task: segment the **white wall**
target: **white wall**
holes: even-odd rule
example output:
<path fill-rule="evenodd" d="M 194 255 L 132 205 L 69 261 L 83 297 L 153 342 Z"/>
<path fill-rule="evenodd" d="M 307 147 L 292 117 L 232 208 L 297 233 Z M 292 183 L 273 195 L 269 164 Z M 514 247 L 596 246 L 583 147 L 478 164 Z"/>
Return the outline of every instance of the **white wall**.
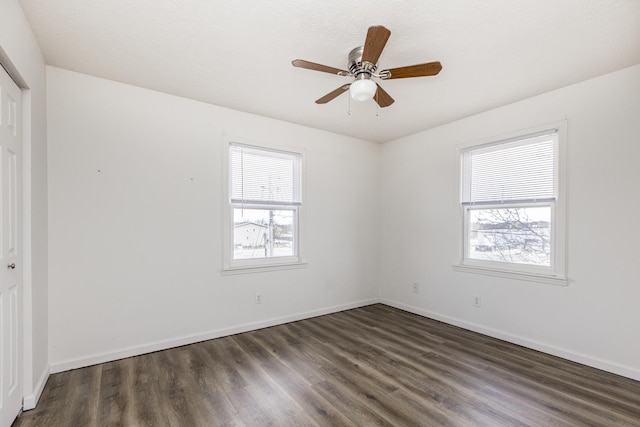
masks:
<path fill-rule="evenodd" d="M 16 0 L 5 0 L 0 3 L 0 61 L 9 71 L 22 89 L 23 204 L 23 290 L 24 324 L 23 342 L 24 352 L 24 408 L 29 409 L 34 407 L 48 377 L 47 310 L 47 263 L 47 152 L 45 63 L 31 30 L 21 9 Z"/>
<path fill-rule="evenodd" d="M 377 258 L 379 145 L 279 121 L 256 116 L 54 68 L 48 67 L 50 274 L 49 336 L 52 371 L 58 371 L 278 322 L 370 303 L 377 297 L 377 269 L 371 261 Z M 222 171 L 223 136 L 224 132 L 248 142 L 272 143 L 305 150 L 306 173 L 305 204 L 308 267 L 302 269 L 222 276 Z M 255 292 L 261 292 L 263 301 L 259 306 L 254 303 Z"/>
<path fill-rule="evenodd" d="M 61 370 L 371 302 L 380 290 L 382 302 L 640 380 L 640 343 L 635 338 L 640 320 L 640 289 L 634 264 L 639 238 L 638 222 L 640 169 L 635 165 L 640 157 L 640 65 L 381 145 L 366 142 L 48 67 L 50 234 L 50 358 L 54 372 Z M 459 221 L 456 145 L 564 119 L 568 119 L 568 287 L 454 272 Z M 222 230 L 221 157 L 224 132 L 251 141 L 271 142 L 306 149 L 308 268 L 222 277 Z M 473 295 L 482 296 L 482 308 L 471 307 Z M 264 304 L 254 305 L 255 292 L 262 292 Z M 411 293 L 411 282 L 419 283 L 420 294 Z"/>
<path fill-rule="evenodd" d="M 640 65 L 416 134 L 382 146 L 381 169 L 380 252 L 381 298 L 393 305 L 640 380 L 640 280 L 637 267 L 640 239 L 640 166 Z M 456 262 L 456 236 L 459 228 L 458 187 L 456 145 L 560 120 L 568 119 L 568 213 L 567 264 L 570 283 L 567 287 L 457 272 L 450 267 Z M 472 295 L 482 296 L 481 309 L 472 307 Z M 419 295 L 410 292 L 411 282 L 419 283 Z"/>

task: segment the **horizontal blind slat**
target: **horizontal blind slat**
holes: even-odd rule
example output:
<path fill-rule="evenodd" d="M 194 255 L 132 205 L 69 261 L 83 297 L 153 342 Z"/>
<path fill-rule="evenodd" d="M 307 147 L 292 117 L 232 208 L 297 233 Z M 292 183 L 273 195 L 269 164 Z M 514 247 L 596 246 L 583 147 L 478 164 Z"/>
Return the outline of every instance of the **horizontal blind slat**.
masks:
<path fill-rule="evenodd" d="M 462 202 L 466 204 L 501 202 L 519 200 L 533 200 L 554 199 L 557 194 L 557 181 L 555 177 L 556 166 L 557 132 L 554 130 L 547 133 L 524 137 L 504 143 L 499 143 L 468 150 L 463 153 L 463 171 Z"/>
<path fill-rule="evenodd" d="M 230 148 L 231 154 L 231 200 L 240 200 L 249 203 L 300 204 L 300 179 L 296 172 L 299 171 L 300 156 L 298 154 L 258 149 L 245 146 L 232 144 Z"/>

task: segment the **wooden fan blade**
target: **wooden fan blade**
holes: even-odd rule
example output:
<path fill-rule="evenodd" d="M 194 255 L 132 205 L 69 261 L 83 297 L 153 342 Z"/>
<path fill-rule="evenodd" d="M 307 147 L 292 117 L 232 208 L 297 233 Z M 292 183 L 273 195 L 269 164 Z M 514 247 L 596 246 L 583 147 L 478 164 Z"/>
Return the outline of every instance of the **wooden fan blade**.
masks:
<path fill-rule="evenodd" d="M 441 62 L 430 62 L 432 63 L 427 63 L 408 66 L 391 69 L 381 72 L 380 75 L 387 71 L 390 73 L 389 79 L 407 78 L 414 77 L 430 76 L 437 75 L 441 71 L 442 67 Z"/>
<path fill-rule="evenodd" d="M 292 61 L 292 65 L 296 67 L 319 71 L 339 75 L 343 73 L 349 74 L 347 71 L 319 64 L 299 59 L 297 59 Z"/>
<path fill-rule="evenodd" d="M 395 102 L 394 100 L 381 86 L 377 85 L 378 86 L 376 92 L 374 96 L 374 99 L 378 104 L 381 108 L 387 107 L 394 103 Z"/>
<path fill-rule="evenodd" d="M 350 86 L 350 84 L 345 84 L 315 101 L 318 104 L 324 104 L 332 100 L 348 90 Z"/>
<path fill-rule="evenodd" d="M 383 26 L 371 26 L 368 30 L 363 50 L 362 58 L 362 62 L 367 62 L 376 65 L 381 54 L 390 36 L 390 31 Z"/>

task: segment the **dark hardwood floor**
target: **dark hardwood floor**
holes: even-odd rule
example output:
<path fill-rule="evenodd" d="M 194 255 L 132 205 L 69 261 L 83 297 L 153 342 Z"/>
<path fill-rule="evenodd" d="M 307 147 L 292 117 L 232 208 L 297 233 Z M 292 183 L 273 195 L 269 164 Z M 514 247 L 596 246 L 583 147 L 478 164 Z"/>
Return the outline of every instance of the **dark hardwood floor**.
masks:
<path fill-rule="evenodd" d="M 36 409 L 24 413 L 14 422 L 15 427 L 42 426 L 331 426 L 347 425 L 352 426 L 640 426 L 640 382 L 635 381 L 517 346 L 382 305 L 366 307 L 57 374 L 51 376 Z"/>

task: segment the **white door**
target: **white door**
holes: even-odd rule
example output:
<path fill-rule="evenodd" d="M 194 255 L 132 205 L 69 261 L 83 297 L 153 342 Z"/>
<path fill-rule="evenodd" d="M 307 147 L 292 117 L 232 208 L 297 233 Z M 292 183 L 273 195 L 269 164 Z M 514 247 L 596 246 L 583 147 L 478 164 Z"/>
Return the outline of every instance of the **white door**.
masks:
<path fill-rule="evenodd" d="M 0 232 L 0 411 L 0 427 L 10 426 L 22 407 L 22 315 L 22 258 L 21 235 L 22 231 L 21 218 L 21 139 L 20 116 L 21 108 L 20 101 L 21 91 L 1 66 L 0 68 L 0 180 L 1 202 L 0 216 L 2 225 Z"/>

